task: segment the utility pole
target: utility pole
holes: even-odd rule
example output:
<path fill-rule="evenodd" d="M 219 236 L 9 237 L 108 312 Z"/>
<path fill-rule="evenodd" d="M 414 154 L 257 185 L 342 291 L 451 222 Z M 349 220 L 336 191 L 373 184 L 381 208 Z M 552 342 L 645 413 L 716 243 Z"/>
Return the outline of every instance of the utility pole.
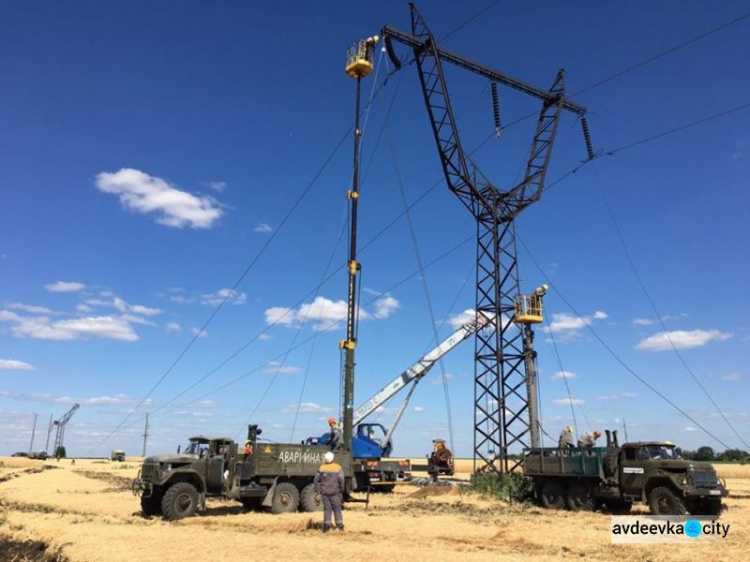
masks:
<path fill-rule="evenodd" d="M 358 314 L 357 277 L 361 267 L 357 260 L 357 227 L 359 188 L 359 155 L 362 132 L 360 128 L 361 98 L 361 79 L 373 71 L 373 49 L 378 40 L 377 35 L 359 42 L 350 48 L 347 54 L 346 73 L 356 80 L 356 93 L 355 114 L 352 189 L 347 191 L 347 197 L 350 202 L 350 235 L 348 269 L 347 338 L 339 343 L 345 354 L 343 394 L 343 437 L 345 450 L 350 452 L 352 439 L 355 356 Z"/>
<path fill-rule="evenodd" d="M 625 436 L 625 441 L 628 442 L 629 440 L 627 432 L 627 428 L 625 419 L 623 417 L 623 428 Z"/>
<path fill-rule="evenodd" d="M 33 446 L 37 421 L 37 415 L 35 412 L 34 417 L 33 425 L 29 452 L 30 456 L 33 451 Z"/>
<path fill-rule="evenodd" d="M 49 442 L 53 425 L 53 414 L 50 414 L 50 418 L 48 428 L 47 437 L 45 447 L 45 453 L 46 451 L 49 455 Z"/>
<path fill-rule="evenodd" d="M 150 414 L 146 413 L 146 416 L 143 437 L 143 443 L 142 456 L 145 457 L 146 455 L 146 450 L 149 427 L 149 415 Z"/>

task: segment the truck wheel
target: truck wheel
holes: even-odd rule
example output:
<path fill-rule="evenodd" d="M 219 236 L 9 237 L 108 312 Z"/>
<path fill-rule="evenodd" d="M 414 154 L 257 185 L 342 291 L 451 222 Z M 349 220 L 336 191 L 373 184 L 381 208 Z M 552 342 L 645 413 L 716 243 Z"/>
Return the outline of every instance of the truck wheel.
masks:
<path fill-rule="evenodd" d="M 159 489 L 154 489 L 149 496 L 141 496 L 140 501 L 143 514 L 147 516 L 156 516 L 162 514 L 162 506 L 163 492 Z"/>
<path fill-rule="evenodd" d="M 300 503 L 304 512 L 317 512 L 323 510 L 322 499 L 321 495 L 315 492 L 313 484 L 309 484 L 303 488 L 300 495 Z"/>
<path fill-rule="evenodd" d="M 543 506 L 549 509 L 564 509 L 565 505 L 565 494 L 564 489 L 561 483 L 555 480 L 548 480 L 543 483 L 540 494 L 540 499 Z"/>
<path fill-rule="evenodd" d="M 164 495 L 162 502 L 162 510 L 165 518 L 173 521 L 192 516 L 196 513 L 198 506 L 198 493 L 194 486 L 187 482 L 178 482 L 169 488 Z"/>
<path fill-rule="evenodd" d="M 297 511 L 299 504 L 299 492 L 294 484 L 288 482 L 284 482 L 276 485 L 274 496 L 272 501 L 271 512 L 277 514 L 293 512 Z"/>
<path fill-rule="evenodd" d="M 566 502 L 569 509 L 573 511 L 594 511 L 595 507 L 595 502 L 590 490 L 589 486 L 581 482 L 573 482 L 568 488 Z"/>
<path fill-rule="evenodd" d="M 653 489 L 650 493 L 648 497 L 649 506 L 651 511 L 654 515 L 682 515 L 687 514 L 687 510 L 683 501 L 674 494 L 669 488 L 660 486 Z"/>

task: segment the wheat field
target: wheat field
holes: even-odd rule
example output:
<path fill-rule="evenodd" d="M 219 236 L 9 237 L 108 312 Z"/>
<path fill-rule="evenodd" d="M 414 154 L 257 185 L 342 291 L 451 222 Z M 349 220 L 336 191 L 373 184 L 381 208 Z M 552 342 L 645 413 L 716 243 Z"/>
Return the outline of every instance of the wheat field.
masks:
<path fill-rule="evenodd" d="M 46 462 L 4 457 L 0 466 L 0 538 L 5 539 L 0 550 L 0 562 L 46 561 L 175 562 L 205 557 L 214 562 L 242 560 L 327 560 L 380 559 L 409 562 L 426 557 L 433 561 L 589 560 L 662 561 L 710 559 L 714 561 L 745 559 L 750 536 L 750 466 L 716 465 L 731 491 L 721 522 L 732 525 L 728 539 L 711 544 L 667 545 L 610 545 L 610 516 L 600 513 L 576 513 L 494 502 L 463 493 L 457 488 L 417 488 L 410 485 L 398 486 L 393 494 L 373 494 L 369 506 L 348 503 L 345 513 L 346 532 L 322 534 L 318 529 L 319 515 L 302 513 L 275 515 L 259 512 L 244 512 L 238 503 L 210 500 L 205 514 L 177 522 L 141 516 L 138 500 L 128 488 L 139 467 L 136 458 L 124 463 L 90 460 Z M 46 550 L 20 554 L 7 548 L 8 540 L 47 545 Z M 459 473 L 467 474 L 472 462 L 459 461 Z"/>

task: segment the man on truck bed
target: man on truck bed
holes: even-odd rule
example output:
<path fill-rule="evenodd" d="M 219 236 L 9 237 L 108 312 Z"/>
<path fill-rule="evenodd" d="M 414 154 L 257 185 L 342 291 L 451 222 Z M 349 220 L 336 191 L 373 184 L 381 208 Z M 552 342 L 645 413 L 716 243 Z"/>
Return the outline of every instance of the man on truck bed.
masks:
<path fill-rule="evenodd" d="M 578 446 L 582 448 L 586 447 L 590 448 L 596 446 L 596 440 L 601 436 L 601 432 L 599 430 L 595 430 L 592 432 L 588 432 L 581 436 L 578 441 Z"/>
<path fill-rule="evenodd" d="M 334 451 L 344 448 L 343 433 L 335 418 L 331 417 L 328 422 L 330 429 L 329 445 L 331 450 Z"/>
<path fill-rule="evenodd" d="M 331 529 L 332 510 L 337 529 L 343 532 L 344 528 L 341 505 L 342 505 L 342 495 L 345 488 L 345 479 L 342 467 L 338 464 L 333 462 L 334 458 L 334 453 L 330 451 L 324 454 L 325 464 L 321 465 L 314 478 L 314 491 L 321 495 L 323 506 L 323 532 L 327 532 Z"/>
<path fill-rule="evenodd" d="M 562 431 L 559 438 L 558 447 L 563 450 L 574 447 L 573 433 L 573 429 L 570 425 L 562 429 Z"/>

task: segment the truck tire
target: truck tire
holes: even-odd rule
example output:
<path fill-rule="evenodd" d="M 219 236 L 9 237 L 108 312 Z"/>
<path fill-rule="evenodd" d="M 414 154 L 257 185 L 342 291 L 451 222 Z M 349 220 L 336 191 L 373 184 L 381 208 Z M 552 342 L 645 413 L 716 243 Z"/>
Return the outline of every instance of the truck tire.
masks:
<path fill-rule="evenodd" d="M 323 510 L 322 499 L 321 495 L 314 490 L 314 484 L 309 484 L 303 488 L 300 494 L 300 502 L 303 512 L 318 512 Z"/>
<path fill-rule="evenodd" d="M 556 480 L 548 479 L 542 484 L 540 492 L 540 500 L 543 507 L 550 509 L 564 509 L 565 505 L 565 492 L 561 483 Z"/>
<path fill-rule="evenodd" d="M 169 488 L 165 493 L 162 502 L 162 511 L 165 518 L 172 521 L 177 520 L 194 515 L 197 511 L 199 498 L 198 493 L 194 486 L 187 482 L 178 482 Z"/>
<path fill-rule="evenodd" d="M 271 512 L 274 514 L 288 513 L 297 511 L 299 504 L 299 492 L 294 484 L 287 482 L 283 482 L 276 485 L 271 507 Z"/>
<path fill-rule="evenodd" d="M 567 507 L 573 511 L 595 511 L 595 502 L 589 486 L 583 482 L 574 481 L 574 482 L 570 484 L 567 490 L 566 499 Z"/>
<path fill-rule="evenodd" d="M 655 515 L 683 515 L 687 514 L 687 510 L 683 501 L 675 495 L 673 491 L 667 487 L 659 486 L 650 491 L 648 501 L 651 512 Z"/>
<path fill-rule="evenodd" d="M 153 490 L 149 496 L 142 495 L 140 499 L 141 507 L 142 511 L 145 516 L 157 516 L 162 514 L 162 504 L 163 494 L 162 490 L 157 488 Z"/>

